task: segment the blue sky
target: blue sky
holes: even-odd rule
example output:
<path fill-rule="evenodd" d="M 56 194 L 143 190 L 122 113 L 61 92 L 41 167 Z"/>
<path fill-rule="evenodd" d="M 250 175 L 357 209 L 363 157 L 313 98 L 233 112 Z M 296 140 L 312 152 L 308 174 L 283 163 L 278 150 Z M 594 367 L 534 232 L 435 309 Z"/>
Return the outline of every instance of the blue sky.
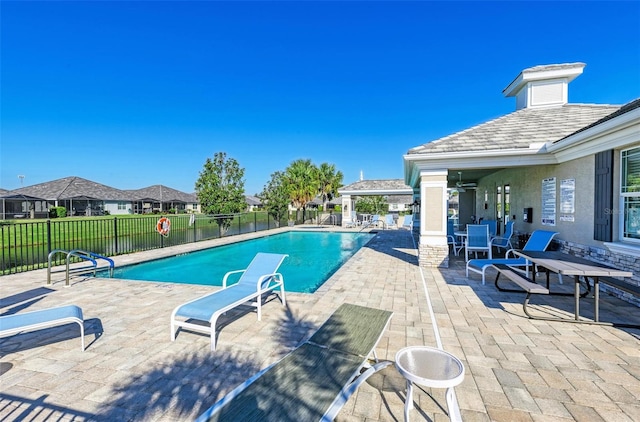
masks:
<path fill-rule="evenodd" d="M 640 2 L 206 2 L 120 2 L 1 2 L 0 188 L 19 189 L 21 174 L 25 186 L 69 176 L 78 176 L 121 189 L 138 189 L 158 183 L 191 193 L 206 159 L 221 150 L 245 168 L 246 194 L 260 192 L 272 173 L 301 158 L 334 164 L 344 175 L 345 185 L 357 181 L 362 170 L 366 179 L 403 178 L 402 155 L 414 147 L 516 110 L 514 98 L 503 98 L 502 91 L 524 68 L 546 64 L 585 62 L 585 71 L 569 87 L 569 102 L 623 104 L 640 96 Z"/>

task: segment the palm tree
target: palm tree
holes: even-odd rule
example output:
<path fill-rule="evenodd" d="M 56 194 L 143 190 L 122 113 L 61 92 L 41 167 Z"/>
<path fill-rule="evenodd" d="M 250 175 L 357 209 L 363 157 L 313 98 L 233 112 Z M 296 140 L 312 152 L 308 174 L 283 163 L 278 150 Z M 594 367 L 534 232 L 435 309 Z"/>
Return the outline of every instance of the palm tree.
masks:
<path fill-rule="evenodd" d="M 293 206 L 298 210 L 303 209 L 303 222 L 305 217 L 306 204 L 313 200 L 318 190 L 318 168 L 309 160 L 300 159 L 291 163 L 289 167 L 285 170 L 285 181 L 291 200 Z"/>
<path fill-rule="evenodd" d="M 343 173 L 335 170 L 335 165 L 326 163 L 322 163 L 318 169 L 319 192 L 323 202 L 323 211 L 326 211 L 327 206 L 327 202 L 335 197 L 339 188 L 342 187 L 343 177 Z"/>

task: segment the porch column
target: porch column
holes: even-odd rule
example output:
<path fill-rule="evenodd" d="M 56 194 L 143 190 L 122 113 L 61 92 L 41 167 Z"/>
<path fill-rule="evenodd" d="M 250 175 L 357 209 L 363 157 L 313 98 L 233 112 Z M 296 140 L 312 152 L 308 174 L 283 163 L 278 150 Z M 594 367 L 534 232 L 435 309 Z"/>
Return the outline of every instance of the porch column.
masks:
<path fill-rule="evenodd" d="M 426 268 L 433 268 L 440 267 L 449 268 L 449 251 L 446 234 L 447 230 L 447 169 L 425 171 L 421 171 L 420 188 L 421 203 L 420 212 L 420 232 L 419 255 L 419 266 Z"/>
<path fill-rule="evenodd" d="M 353 210 L 353 203 L 351 199 L 351 195 L 344 195 L 340 198 L 342 198 L 342 219 L 341 226 L 344 227 L 351 221 L 351 213 Z"/>

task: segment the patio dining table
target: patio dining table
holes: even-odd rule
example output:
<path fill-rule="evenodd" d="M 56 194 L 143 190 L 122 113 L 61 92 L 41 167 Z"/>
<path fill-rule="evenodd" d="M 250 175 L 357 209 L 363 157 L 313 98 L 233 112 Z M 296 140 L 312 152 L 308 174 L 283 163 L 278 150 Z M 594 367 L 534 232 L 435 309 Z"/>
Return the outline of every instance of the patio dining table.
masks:
<path fill-rule="evenodd" d="M 599 321 L 599 277 L 632 277 L 632 272 L 609 267 L 592 261 L 556 251 L 527 251 L 515 250 L 514 253 L 539 267 L 543 267 L 547 273 L 547 288 L 549 283 L 549 272 L 570 276 L 574 277 L 574 295 L 575 305 L 574 320 L 560 319 L 561 320 L 583 323 L 612 325 L 612 323 Z M 585 282 L 588 286 L 588 278 L 593 279 L 594 287 L 594 320 L 585 320 L 580 318 L 580 311 L 579 300 L 581 296 L 580 291 L 580 277 L 584 278 Z M 536 271 L 534 269 L 533 276 L 535 282 L 535 275 Z"/>

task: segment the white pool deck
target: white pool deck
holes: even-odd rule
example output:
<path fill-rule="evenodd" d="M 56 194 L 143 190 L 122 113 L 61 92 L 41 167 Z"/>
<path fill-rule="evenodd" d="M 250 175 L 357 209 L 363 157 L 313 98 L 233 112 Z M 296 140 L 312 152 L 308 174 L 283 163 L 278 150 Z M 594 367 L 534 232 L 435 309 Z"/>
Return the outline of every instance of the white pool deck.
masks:
<path fill-rule="evenodd" d="M 523 295 L 498 292 L 490 280 L 483 286 L 477 273 L 466 279 L 462 262 L 453 260 L 449 269 L 420 270 L 411 234 L 405 230 L 383 230 L 313 294 L 288 293 L 286 308 L 276 299 L 264 305 L 262 321 L 257 321 L 255 312 L 243 307 L 222 319 L 216 352 L 210 352 L 208 336 L 182 331 L 175 342 L 170 341 L 169 317 L 174 306 L 216 289 L 204 286 L 88 278 L 72 280 L 72 286 L 64 287 L 63 273 L 58 273 L 52 286 L 45 286 L 46 272 L 42 270 L 0 277 L 2 315 L 68 304 L 77 304 L 84 310 L 87 350 L 81 353 L 78 326 L 57 327 L 0 339 L 0 420 L 190 421 L 238 384 L 281 357 L 306 338 L 344 301 L 394 311 L 392 322 L 377 348 L 379 358 L 392 360 L 399 349 L 411 345 L 437 345 L 427 298 L 429 294 L 443 348 L 460 358 L 466 366 L 466 379 L 455 389 L 464 421 L 640 421 L 640 330 L 529 320 L 522 313 Z M 403 421 L 405 382 L 392 365 L 368 380 L 344 407 L 337 421 Z M 412 421 L 448 421 L 443 390 L 415 388 Z M 117 257 L 116 266 L 124 264 L 250 238 L 255 234 Z M 620 318 L 640 323 L 640 309 L 605 294 L 601 296 L 601 320 Z M 533 310 L 552 309 L 571 315 L 573 298 L 533 298 Z M 582 307 L 587 316 L 593 299 L 583 299 Z"/>

